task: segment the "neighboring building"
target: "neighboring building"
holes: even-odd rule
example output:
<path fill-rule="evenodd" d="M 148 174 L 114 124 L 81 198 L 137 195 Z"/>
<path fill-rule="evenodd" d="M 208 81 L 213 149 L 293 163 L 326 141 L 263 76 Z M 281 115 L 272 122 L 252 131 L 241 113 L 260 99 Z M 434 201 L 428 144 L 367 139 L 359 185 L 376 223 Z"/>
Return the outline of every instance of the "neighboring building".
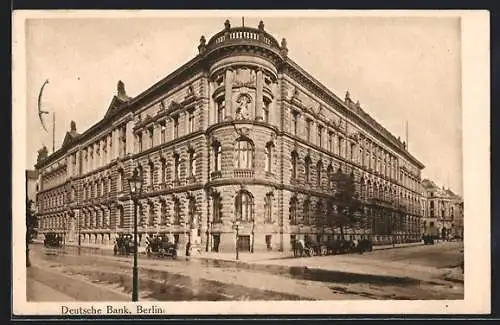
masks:
<path fill-rule="evenodd" d="M 26 182 L 25 186 L 26 194 L 26 199 L 30 201 L 31 201 L 31 208 L 34 212 L 36 215 L 36 197 L 38 190 L 38 172 L 35 170 L 26 170 L 25 172 Z M 37 231 L 39 227 L 37 225 L 35 231 Z"/>
<path fill-rule="evenodd" d="M 335 189 L 331 178 L 337 170 L 354 173 L 358 193 L 366 205 L 366 214 L 371 217 L 365 227 L 346 230 L 348 235 L 373 234 L 378 244 L 397 240 L 420 240 L 421 230 L 420 187 L 422 164 L 407 151 L 405 143 L 394 137 L 350 99 L 349 94 L 342 100 L 327 89 L 289 58 L 285 39 L 280 43 L 265 31 L 262 21 L 257 28 L 241 27 L 232 28 L 227 20 L 224 29 L 207 41 L 201 37 L 197 56 L 168 76 L 134 98 L 127 97 L 122 81 L 103 119 L 82 134 L 77 133 L 74 121 L 61 148 L 49 156 L 43 151 L 36 167 L 40 172 L 38 202 L 44 232 L 63 232 L 75 242 L 79 232 L 84 244 L 110 244 L 116 233 L 132 232 L 133 210 L 127 179 L 137 166 L 144 174 L 144 189 L 138 210 L 140 234 L 164 233 L 182 245 L 188 240 L 208 251 L 233 251 L 235 247 L 234 221 L 239 221 L 239 250 L 289 250 L 292 237 L 307 236 L 324 239 L 340 232 L 328 223 L 336 207 L 330 203 Z"/>
<path fill-rule="evenodd" d="M 35 205 L 36 200 L 36 196 L 38 191 L 38 171 L 34 170 L 26 170 L 26 191 L 27 199 L 32 201 Z M 35 208 L 35 206 L 32 207 Z"/>
<path fill-rule="evenodd" d="M 432 181 L 425 178 L 422 183 L 426 205 L 425 204 L 424 228 L 432 227 L 436 227 L 440 238 L 456 237 L 463 238 L 463 199 L 458 195 L 449 189 L 441 188 Z"/>

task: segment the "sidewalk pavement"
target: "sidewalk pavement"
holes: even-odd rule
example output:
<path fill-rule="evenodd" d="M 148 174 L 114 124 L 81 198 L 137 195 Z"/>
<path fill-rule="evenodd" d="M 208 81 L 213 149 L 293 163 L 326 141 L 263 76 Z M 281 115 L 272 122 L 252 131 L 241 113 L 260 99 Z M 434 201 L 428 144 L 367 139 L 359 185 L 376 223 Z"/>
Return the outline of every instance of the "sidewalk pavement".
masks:
<path fill-rule="evenodd" d="M 52 287 L 46 285 L 36 280 L 27 277 L 27 301 L 46 302 L 76 301 L 76 299 L 52 288 Z"/>
<path fill-rule="evenodd" d="M 271 252 L 259 252 L 255 253 L 243 252 L 239 252 L 239 262 L 259 262 L 293 258 L 293 252 L 269 251 Z M 216 252 L 203 252 L 199 255 L 192 256 L 193 258 L 214 260 L 231 261 L 236 261 L 236 256 L 235 252 L 228 253 Z M 421 242 L 415 242 L 417 243 L 412 243 L 389 245 L 383 245 L 373 246 L 373 251 L 389 249 L 411 247 L 420 246 L 424 244 Z"/>

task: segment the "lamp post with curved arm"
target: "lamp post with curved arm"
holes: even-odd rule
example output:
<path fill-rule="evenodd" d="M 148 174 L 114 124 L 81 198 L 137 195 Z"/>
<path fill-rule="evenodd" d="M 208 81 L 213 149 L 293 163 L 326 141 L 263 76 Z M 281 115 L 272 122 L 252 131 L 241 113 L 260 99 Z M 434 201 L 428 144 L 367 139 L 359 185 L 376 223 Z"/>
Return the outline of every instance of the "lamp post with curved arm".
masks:
<path fill-rule="evenodd" d="M 134 302 L 138 301 L 138 285 L 139 287 L 138 278 L 138 245 L 137 238 L 138 236 L 137 231 L 138 227 L 137 214 L 137 202 L 141 194 L 142 190 L 142 182 L 143 184 L 142 175 L 135 169 L 132 175 L 128 180 L 130 187 L 130 191 L 133 202 L 134 216 L 133 220 L 134 224 L 134 251 L 133 274 L 133 280 L 132 301 Z"/>

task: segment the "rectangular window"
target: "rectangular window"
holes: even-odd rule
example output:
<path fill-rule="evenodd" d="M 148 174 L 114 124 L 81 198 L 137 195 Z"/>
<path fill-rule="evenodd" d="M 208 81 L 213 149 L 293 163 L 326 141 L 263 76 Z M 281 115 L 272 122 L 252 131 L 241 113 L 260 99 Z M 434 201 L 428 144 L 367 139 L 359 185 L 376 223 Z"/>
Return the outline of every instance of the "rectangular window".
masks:
<path fill-rule="evenodd" d="M 138 148 L 139 152 L 142 152 L 143 150 L 143 144 L 142 137 L 142 133 L 138 133 L 137 136 Z"/>
<path fill-rule="evenodd" d="M 332 152 L 333 152 L 333 135 L 334 134 L 330 133 L 328 135 L 328 150 Z"/>
<path fill-rule="evenodd" d="M 306 122 L 306 140 L 309 141 L 310 141 L 311 135 L 311 128 L 312 122 L 309 118 Z"/>
<path fill-rule="evenodd" d="M 148 140 L 149 144 L 149 148 L 152 148 L 154 144 L 154 128 L 152 127 L 151 126 L 148 130 L 149 142 Z"/>
<path fill-rule="evenodd" d="M 179 155 L 175 155 L 174 158 L 174 176 L 176 181 L 179 181 L 180 179 L 180 159 Z"/>
<path fill-rule="evenodd" d="M 195 118 L 194 111 L 190 111 L 192 112 L 189 112 L 188 121 L 188 133 L 190 133 L 194 132 L 195 128 Z"/>
<path fill-rule="evenodd" d="M 173 117 L 173 137 L 174 139 L 178 138 L 179 132 L 179 120 L 178 116 L 174 116 L 176 117 Z"/>
<path fill-rule="evenodd" d="M 263 118 L 264 122 L 269 123 L 269 117 L 270 101 L 266 98 L 264 98 L 263 101 L 264 106 L 263 107 Z"/>
<path fill-rule="evenodd" d="M 269 250 L 273 249 L 272 248 L 272 235 L 266 235 L 265 238 L 266 244 L 266 248 Z"/>
<path fill-rule="evenodd" d="M 222 150 L 220 144 L 217 144 L 214 148 L 214 171 L 220 171 L 221 169 Z"/>
<path fill-rule="evenodd" d="M 217 193 L 215 193 L 213 197 L 213 222 L 216 223 L 220 223 L 221 221 L 221 198 L 219 194 Z"/>
<path fill-rule="evenodd" d="M 320 147 L 324 146 L 323 145 L 322 137 L 323 133 L 323 127 L 319 125 L 318 124 L 317 131 L 317 145 Z"/>
<path fill-rule="evenodd" d="M 272 166 L 272 146 L 271 144 L 267 144 L 265 148 L 265 171 L 267 172 L 271 172 Z"/>
<path fill-rule="evenodd" d="M 126 126 L 124 126 L 120 129 L 121 134 L 120 136 L 121 144 L 121 148 L 120 152 L 122 158 L 123 157 L 125 156 L 127 151 L 126 134 Z"/>
<path fill-rule="evenodd" d="M 189 155 L 189 175 L 192 177 L 194 177 L 196 173 L 196 156 L 194 152 L 190 152 Z"/>
<path fill-rule="evenodd" d="M 296 135 L 298 134 L 298 130 L 299 114 L 298 112 L 292 112 L 292 134 Z"/>
<path fill-rule="evenodd" d="M 167 122 L 164 121 L 160 122 L 161 141 L 161 143 L 165 143 L 166 141 L 166 123 Z"/>
<path fill-rule="evenodd" d="M 218 99 L 216 103 L 217 115 L 217 123 L 222 123 L 220 122 L 224 121 L 225 109 L 225 102 L 223 97 L 219 99 Z"/>

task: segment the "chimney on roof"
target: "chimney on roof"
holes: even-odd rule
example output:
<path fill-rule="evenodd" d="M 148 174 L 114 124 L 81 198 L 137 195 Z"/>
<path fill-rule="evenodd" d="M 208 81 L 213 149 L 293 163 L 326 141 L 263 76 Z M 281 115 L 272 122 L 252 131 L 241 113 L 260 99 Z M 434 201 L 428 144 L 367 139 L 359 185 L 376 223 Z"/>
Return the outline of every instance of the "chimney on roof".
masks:
<path fill-rule="evenodd" d="M 76 125 L 75 121 L 72 120 L 70 124 L 70 131 L 72 132 L 76 132 Z"/>

